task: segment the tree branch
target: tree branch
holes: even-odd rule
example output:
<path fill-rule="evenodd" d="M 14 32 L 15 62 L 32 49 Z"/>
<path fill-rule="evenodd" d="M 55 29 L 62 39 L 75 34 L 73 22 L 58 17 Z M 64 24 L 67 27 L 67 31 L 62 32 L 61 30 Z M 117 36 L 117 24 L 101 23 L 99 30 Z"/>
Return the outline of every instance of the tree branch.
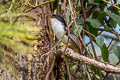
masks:
<path fill-rule="evenodd" d="M 73 50 L 68 48 L 66 49 L 66 53 L 64 53 L 65 48 L 64 48 L 57 50 L 57 54 L 63 53 L 62 54 L 68 57 L 70 57 L 74 59 L 84 63 L 90 66 L 94 66 L 98 68 L 107 72 L 116 73 L 120 73 L 120 67 L 118 66 L 113 65 L 109 63 L 96 61 L 97 60 L 91 59 L 89 58 L 79 54 L 79 53 L 74 52 Z"/>

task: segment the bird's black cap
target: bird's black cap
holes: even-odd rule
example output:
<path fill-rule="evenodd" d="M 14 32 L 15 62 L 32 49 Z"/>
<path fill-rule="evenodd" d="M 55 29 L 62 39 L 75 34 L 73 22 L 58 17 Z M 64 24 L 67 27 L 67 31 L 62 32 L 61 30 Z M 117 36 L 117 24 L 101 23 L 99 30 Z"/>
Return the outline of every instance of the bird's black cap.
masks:
<path fill-rule="evenodd" d="M 64 26 L 65 24 L 65 28 L 67 26 L 65 21 L 63 17 L 59 15 L 55 14 L 51 15 L 62 23 L 63 23 Z"/>

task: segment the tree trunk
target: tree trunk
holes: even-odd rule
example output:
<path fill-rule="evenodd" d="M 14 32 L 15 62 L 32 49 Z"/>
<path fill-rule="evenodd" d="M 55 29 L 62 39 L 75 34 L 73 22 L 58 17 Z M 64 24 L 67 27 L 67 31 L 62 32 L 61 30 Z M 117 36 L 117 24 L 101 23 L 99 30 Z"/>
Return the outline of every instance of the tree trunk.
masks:
<path fill-rule="evenodd" d="M 50 3 L 43 5 L 37 8 L 36 8 L 29 12 L 31 16 L 32 17 L 36 20 L 37 26 L 38 27 L 40 27 L 40 35 L 39 35 L 40 37 L 38 41 L 39 44 L 38 47 L 39 45 L 38 50 L 38 54 L 33 57 L 32 61 L 30 61 L 31 69 L 30 68 L 31 72 L 28 76 L 28 79 L 31 80 L 29 79 L 36 80 L 45 80 L 46 75 L 49 70 L 49 69 L 51 66 L 52 62 L 53 54 L 50 54 L 50 55 L 46 57 L 46 56 L 41 57 L 41 56 L 49 51 L 51 47 L 50 42 L 49 35 L 46 30 L 47 28 L 47 23 L 46 16 L 47 18 L 48 14 L 51 14 L 51 8 Z M 48 1 L 46 0 L 38 0 L 38 4 L 42 3 L 43 2 Z M 35 4 L 35 0 L 33 0 L 30 2 L 34 5 Z M 51 80 L 50 78 L 49 80 Z"/>
<path fill-rule="evenodd" d="M 48 31 L 45 30 L 47 30 L 47 26 L 45 25 L 47 25 L 46 18 L 48 14 L 51 14 L 51 3 L 47 3 L 47 4 L 42 5 L 39 7 L 35 8 L 30 11 L 28 16 L 33 17 L 36 22 L 36 23 L 35 27 L 39 27 L 40 29 L 39 39 L 37 41 L 37 45 L 34 46 L 37 48 L 37 54 L 29 54 L 26 56 L 21 56 L 17 54 L 18 58 L 17 63 L 19 63 L 19 64 L 18 68 L 16 64 L 17 69 L 19 69 L 19 73 L 18 76 L 19 74 L 18 80 L 45 80 L 46 75 L 49 70 L 49 69 L 51 66 L 53 59 L 53 54 L 49 54 L 49 56 L 44 56 L 41 58 L 42 55 L 48 52 L 51 48 L 51 47 Z M 5 80 L 16 80 L 13 75 L 3 69 L 0 69 L 0 79 Z M 30 2 L 31 5 L 35 5 L 37 1 L 37 5 L 38 4 L 42 3 L 49 0 L 32 0 Z M 53 76 L 51 72 L 51 76 L 49 79 L 49 80 L 54 80 L 54 74 Z M 51 78 L 53 78 L 51 79 L 50 78 Z"/>

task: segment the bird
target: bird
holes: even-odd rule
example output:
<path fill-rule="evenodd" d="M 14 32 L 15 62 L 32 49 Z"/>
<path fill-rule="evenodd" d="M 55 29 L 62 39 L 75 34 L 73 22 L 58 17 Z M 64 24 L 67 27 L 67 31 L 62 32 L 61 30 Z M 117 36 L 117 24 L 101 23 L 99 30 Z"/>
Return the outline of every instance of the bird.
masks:
<path fill-rule="evenodd" d="M 70 32 L 68 35 L 67 25 L 65 20 L 62 16 L 55 14 L 54 14 L 49 17 L 49 18 L 51 25 L 51 29 L 52 27 L 53 32 L 59 41 L 60 40 L 62 39 L 62 41 L 64 44 L 68 44 L 68 46 L 74 50 L 75 52 L 79 52 L 82 47 L 81 48 L 81 43 L 78 37 L 70 30 Z M 68 42 L 68 37 L 69 39 L 69 44 Z"/>

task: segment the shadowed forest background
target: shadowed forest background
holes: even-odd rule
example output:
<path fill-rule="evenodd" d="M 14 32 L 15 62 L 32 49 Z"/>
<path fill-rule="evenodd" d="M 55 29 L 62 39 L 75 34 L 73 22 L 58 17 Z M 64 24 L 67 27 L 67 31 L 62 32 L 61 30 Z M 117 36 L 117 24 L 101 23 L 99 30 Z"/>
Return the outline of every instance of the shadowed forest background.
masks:
<path fill-rule="evenodd" d="M 119 65 L 120 61 L 120 23 L 120 0 L 0 0 L 0 80 L 120 80 L 120 69 Z M 82 54 L 74 52 L 73 50 L 68 47 L 66 48 L 63 46 L 68 46 L 57 40 L 50 27 L 49 15 L 56 14 L 61 15 L 65 19 L 68 29 L 73 31 L 80 40 L 82 45 L 82 49 L 81 52 Z"/>

